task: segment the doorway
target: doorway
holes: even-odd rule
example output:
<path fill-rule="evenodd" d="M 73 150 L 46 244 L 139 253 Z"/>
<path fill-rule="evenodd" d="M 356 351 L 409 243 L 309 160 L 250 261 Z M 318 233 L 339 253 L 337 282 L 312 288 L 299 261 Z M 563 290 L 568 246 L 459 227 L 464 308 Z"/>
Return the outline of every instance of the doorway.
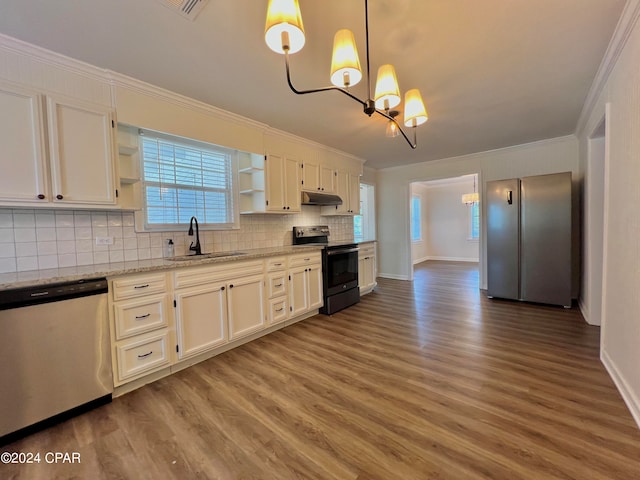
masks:
<path fill-rule="evenodd" d="M 410 226 L 411 278 L 414 278 L 414 266 L 426 261 L 437 261 L 479 263 L 480 241 L 481 209 L 479 203 L 468 205 L 462 202 L 462 195 L 480 191 L 477 173 L 462 176 L 416 182 L 410 183 Z"/>

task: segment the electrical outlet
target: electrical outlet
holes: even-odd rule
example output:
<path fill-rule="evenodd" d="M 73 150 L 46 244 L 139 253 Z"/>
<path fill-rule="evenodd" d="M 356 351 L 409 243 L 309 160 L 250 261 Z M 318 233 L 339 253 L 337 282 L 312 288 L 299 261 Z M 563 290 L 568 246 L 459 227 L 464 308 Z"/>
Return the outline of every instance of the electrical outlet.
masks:
<path fill-rule="evenodd" d="M 113 245 L 114 243 L 114 237 L 110 236 L 108 237 L 97 237 L 95 238 L 96 242 L 96 245 Z"/>

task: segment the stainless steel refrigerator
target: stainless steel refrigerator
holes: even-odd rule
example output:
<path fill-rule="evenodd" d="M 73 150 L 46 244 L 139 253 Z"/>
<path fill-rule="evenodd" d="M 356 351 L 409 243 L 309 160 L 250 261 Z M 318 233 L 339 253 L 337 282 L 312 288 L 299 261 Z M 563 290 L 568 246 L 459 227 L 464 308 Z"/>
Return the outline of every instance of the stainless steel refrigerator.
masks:
<path fill-rule="evenodd" d="M 570 172 L 488 182 L 486 190 L 488 296 L 571 307 L 572 298 L 572 185 Z"/>

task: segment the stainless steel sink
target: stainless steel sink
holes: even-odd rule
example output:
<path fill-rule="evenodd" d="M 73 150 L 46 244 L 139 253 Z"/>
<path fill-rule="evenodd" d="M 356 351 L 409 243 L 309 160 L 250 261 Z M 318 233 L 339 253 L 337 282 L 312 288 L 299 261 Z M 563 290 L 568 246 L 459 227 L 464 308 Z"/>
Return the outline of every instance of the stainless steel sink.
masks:
<path fill-rule="evenodd" d="M 198 255 L 187 255 L 171 257 L 166 258 L 166 260 L 179 262 L 182 261 L 191 261 L 202 260 L 212 258 L 219 258 L 239 256 L 246 255 L 246 252 L 218 252 L 214 253 L 209 253 Z"/>

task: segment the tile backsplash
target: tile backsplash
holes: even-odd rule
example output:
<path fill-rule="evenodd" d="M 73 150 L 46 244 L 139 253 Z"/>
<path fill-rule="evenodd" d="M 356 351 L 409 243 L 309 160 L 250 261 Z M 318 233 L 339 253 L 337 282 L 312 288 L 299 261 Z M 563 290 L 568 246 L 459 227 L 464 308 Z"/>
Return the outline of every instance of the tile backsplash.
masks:
<path fill-rule="evenodd" d="M 0 209 L 0 273 L 4 273 L 162 258 L 165 252 L 164 246 L 169 238 L 174 241 L 174 255 L 188 254 L 188 247 L 193 238 L 187 235 L 188 224 L 181 231 L 152 233 L 135 231 L 134 213 L 130 212 L 29 210 L 25 209 Z M 290 245 L 292 241 L 292 226 L 297 225 L 328 224 L 331 232 L 331 240 L 348 241 L 353 239 L 353 218 L 348 216 L 324 217 L 320 215 L 320 207 L 304 206 L 302 213 L 289 215 L 241 215 L 239 230 L 200 231 L 200 239 L 203 252 L 214 252 Z M 113 237 L 113 245 L 96 245 L 96 237 Z"/>

